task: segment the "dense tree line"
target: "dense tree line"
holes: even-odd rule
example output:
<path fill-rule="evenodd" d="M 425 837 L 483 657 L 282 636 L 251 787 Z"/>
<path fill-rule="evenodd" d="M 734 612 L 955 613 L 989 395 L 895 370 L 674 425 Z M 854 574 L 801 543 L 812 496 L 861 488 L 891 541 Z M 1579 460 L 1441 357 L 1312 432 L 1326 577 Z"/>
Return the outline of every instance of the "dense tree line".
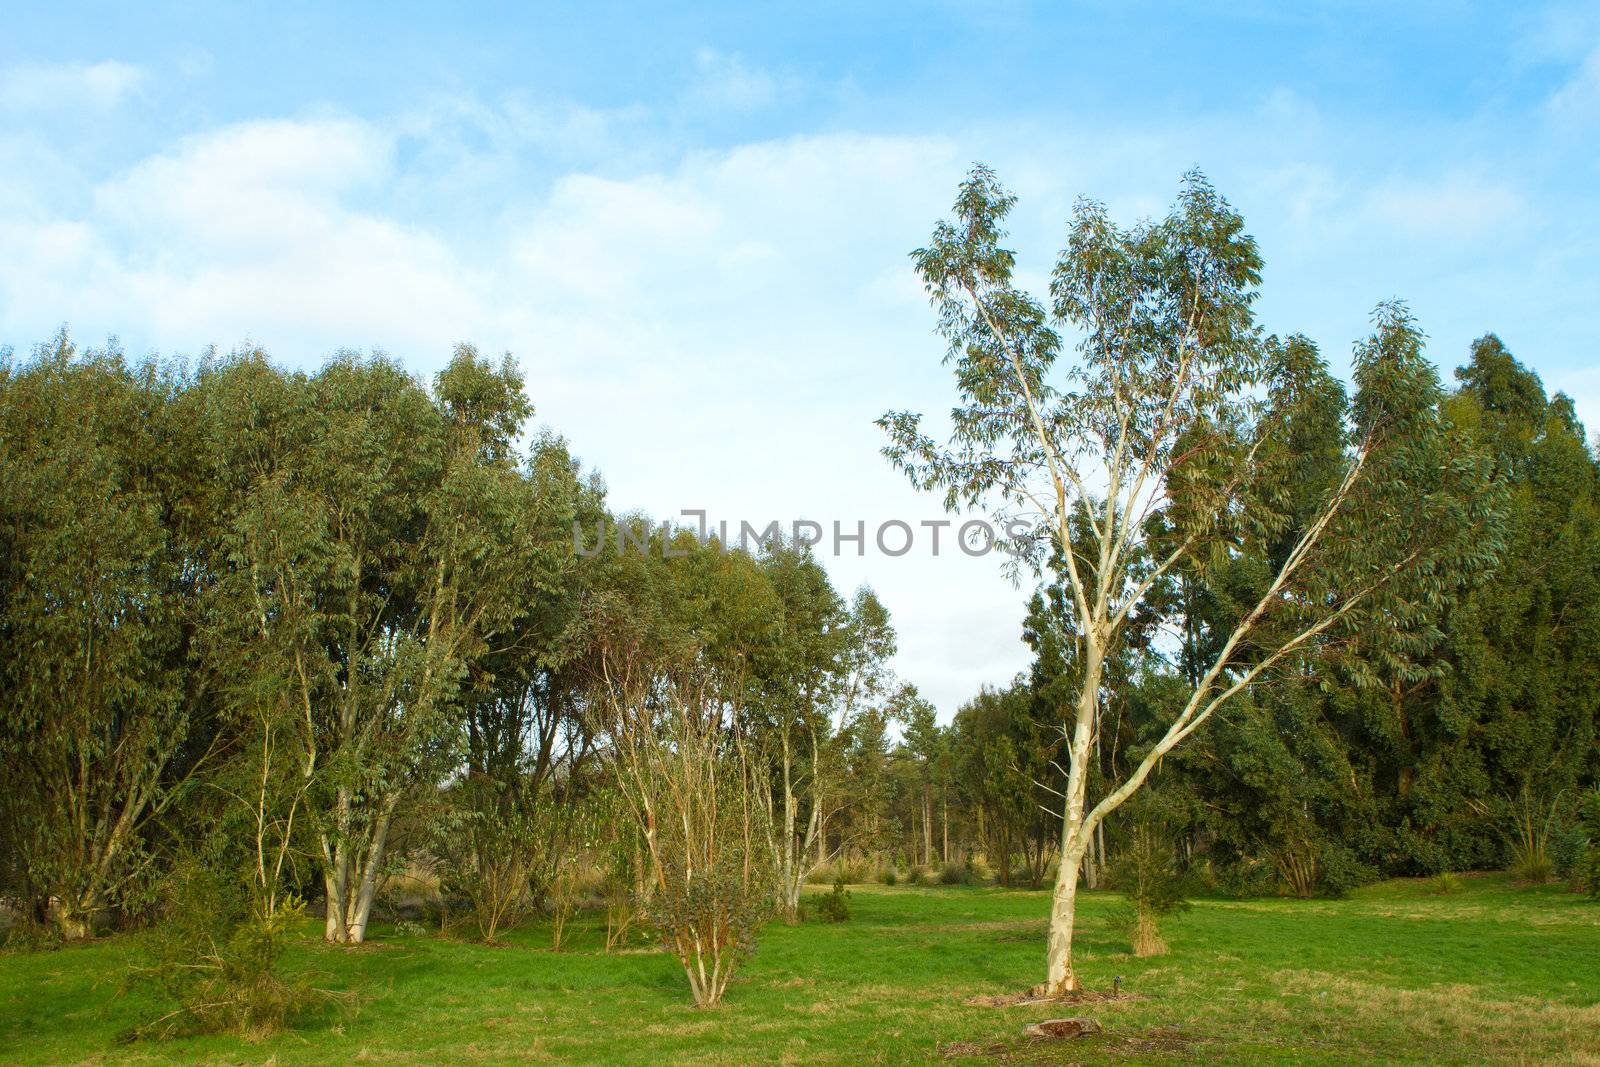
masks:
<path fill-rule="evenodd" d="M 642 677 L 648 703 L 660 681 L 715 663 L 716 700 L 730 710 L 725 731 L 744 749 L 772 832 L 761 842 L 784 875 L 779 897 L 793 913 L 807 869 L 845 829 L 823 824 L 842 804 L 841 740 L 879 696 L 893 640 L 886 613 L 867 590 L 848 603 L 805 549 L 774 542 L 747 553 L 606 511 L 603 489 L 552 435 L 519 444 L 531 411 L 517 368 L 462 348 L 430 384 L 421 383 L 388 358 L 339 355 L 314 374 L 285 371 L 257 350 L 209 356 L 190 367 L 79 349 L 65 335 L 0 369 L 0 744 L 6 788 L 0 797 L 1 893 L 69 938 L 156 913 L 164 876 L 209 840 L 249 841 L 238 857 L 269 911 L 287 896 L 321 898 L 330 941 L 361 941 L 383 883 L 408 859 L 446 860 L 445 881 L 483 906 L 484 936 L 549 889 L 563 856 L 595 844 L 594 811 L 616 802 L 614 691 L 627 670 Z M 603 553 L 579 552 L 577 532 L 608 525 L 624 535 Z"/>
<path fill-rule="evenodd" d="M 1227 202 L 1193 175 L 1167 219 L 1122 231 L 1094 204 L 1079 205 L 1047 307 L 1014 288 L 1000 224 L 1011 198 L 980 167 L 919 261 L 964 397 L 949 445 L 932 442 L 908 412 L 886 415 L 890 459 L 953 506 L 991 496 L 1047 514 L 1045 530 L 1008 548 L 1031 585 L 1022 637 L 1034 655 L 1026 674 L 971 698 L 949 721 L 888 666 L 897 644 L 889 614 L 869 589 L 844 597 L 803 543 L 733 546 L 614 508 L 558 435 L 528 431 L 533 411 L 518 367 L 463 347 L 426 383 L 386 357 L 340 353 L 314 373 L 286 370 L 255 349 L 179 363 L 79 348 L 65 335 L 0 366 L 0 894 L 16 925 L 71 940 L 147 922 L 178 932 L 166 952 L 172 997 L 254 1020 L 293 999 L 269 974 L 295 920 L 314 907 L 329 942 L 362 942 L 374 915 L 416 886 L 443 927 L 491 941 L 533 911 L 549 917 L 556 951 L 577 908 L 604 908 L 609 948 L 647 929 L 679 959 L 697 1004 L 715 1004 L 766 920 L 802 921 L 808 880 L 877 877 L 1055 887 L 1049 984 L 1072 989 L 1071 920 L 1077 885 L 1134 884 L 1157 909 L 1177 904 L 1166 871 L 1223 893 L 1336 893 L 1375 878 L 1512 865 L 1526 879 L 1593 879 L 1600 855 L 1600 464 L 1573 409 L 1490 334 L 1476 342 L 1447 388 L 1403 305 L 1381 304 L 1346 387 L 1306 338 L 1265 336 L 1251 316 L 1261 257 Z M 267 1005 L 193 985 L 194 974 L 242 974 L 274 994 Z M 1083 334 L 1071 389 L 1048 384 L 1070 326 Z M 1090 484 L 1071 466 L 1089 454 L 1105 461 L 1104 482 Z"/>
<path fill-rule="evenodd" d="M 1568 874 L 1582 863 L 1580 812 L 1600 776 L 1600 467 L 1567 396 L 1554 395 L 1491 334 L 1474 343 L 1449 390 L 1415 351 L 1410 385 L 1446 429 L 1435 456 L 1469 461 L 1473 477 L 1457 485 L 1426 487 L 1419 475 L 1407 479 L 1408 490 L 1461 493 L 1464 507 L 1493 507 L 1502 542 L 1489 563 L 1459 558 L 1398 586 L 1291 669 L 1258 685 L 1162 762 L 1142 803 L 1167 827 L 1185 866 L 1213 887 L 1236 892 L 1338 893 L 1374 878 L 1517 866 L 1535 879 Z M 1048 885 L 1060 835 L 1059 807 L 1069 755 L 1055 712 L 1079 655 L 1057 562 L 1030 600 L 1023 636 L 1034 652 L 1033 667 L 1006 688 L 979 693 L 931 735 L 908 730 L 888 756 L 899 777 L 883 797 L 883 818 L 899 829 L 891 851 L 908 864 L 960 863 L 981 856 L 1003 884 Z M 1152 614 L 1138 622 L 1108 665 L 1093 758 L 1093 797 L 1150 747 L 1211 643 L 1237 613 L 1267 565 L 1237 549 L 1218 567 L 1173 575 Z M 1294 356 L 1305 367 L 1304 410 L 1286 441 L 1283 492 L 1309 499 L 1341 446 L 1346 414 L 1370 389 L 1392 387 L 1374 374 L 1359 381 L 1354 398 L 1327 371 L 1308 342 L 1296 340 Z M 1084 878 L 1095 886 L 1137 819 L 1115 821 L 1092 845 Z M 940 797 L 939 849 L 924 848 L 924 790 Z M 1269 557 L 1283 546 L 1264 542 L 1253 550 Z"/>

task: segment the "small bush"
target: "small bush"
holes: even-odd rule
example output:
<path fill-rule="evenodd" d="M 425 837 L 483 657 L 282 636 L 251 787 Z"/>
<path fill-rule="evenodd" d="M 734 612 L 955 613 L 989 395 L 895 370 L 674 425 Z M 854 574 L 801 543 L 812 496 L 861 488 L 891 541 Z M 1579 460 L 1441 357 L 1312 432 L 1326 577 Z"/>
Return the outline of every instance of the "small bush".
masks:
<path fill-rule="evenodd" d="M 244 880 L 228 869 L 189 858 L 176 867 L 169 882 L 169 913 L 157 924 L 147 965 L 133 971 L 133 981 L 154 985 L 175 1007 L 124 1036 L 131 1038 L 180 1036 L 185 1034 L 228 1032 L 259 1037 L 278 1031 L 312 1009 L 332 1003 L 336 995 L 314 988 L 304 975 L 285 972 L 280 960 L 294 928 L 304 913 L 304 902 L 295 896 L 270 911 L 263 911 L 253 899 Z"/>
<path fill-rule="evenodd" d="M 1430 881 L 1429 886 L 1430 892 L 1439 895 L 1452 895 L 1461 891 L 1464 886 L 1464 881 L 1459 874 L 1447 871 L 1440 873 Z"/>
<path fill-rule="evenodd" d="M 874 880 L 874 869 L 872 864 L 863 859 L 845 861 L 841 864 L 835 880 L 842 878 L 847 884 L 865 884 Z"/>
<path fill-rule="evenodd" d="M 43 920 L 32 908 L 0 905 L 0 910 L 8 912 L 12 923 L 0 933 L 0 950 L 11 952 L 35 952 L 55 949 L 63 946 L 59 927 Z"/>
<path fill-rule="evenodd" d="M 946 861 L 940 870 L 939 879 L 940 883 L 946 885 L 967 885 L 971 880 L 971 872 L 965 864 L 953 861 Z"/>
<path fill-rule="evenodd" d="M 1273 896 L 1278 891 L 1280 880 L 1277 872 L 1273 867 L 1259 860 L 1252 859 L 1233 863 L 1208 863 L 1200 873 L 1199 883 L 1205 891 L 1231 899 L 1246 899 Z"/>
<path fill-rule="evenodd" d="M 1188 903 L 1184 897 L 1184 880 L 1176 859 L 1176 851 L 1171 842 L 1154 822 L 1136 826 L 1128 844 L 1124 846 L 1111 869 L 1113 881 L 1128 900 L 1120 921 L 1129 938 L 1134 954 L 1141 957 L 1163 955 L 1169 950 L 1159 931 L 1160 920 L 1171 913 L 1187 909 Z"/>
<path fill-rule="evenodd" d="M 850 915 L 849 900 L 851 895 L 841 876 L 835 879 L 831 893 L 813 895 L 807 902 L 807 906 L 803 914 L 807 917 L 813 916 L 818 920 L 831 923 L 841 923 L 849 920 Z"/>
<path fill-rule="evenodd" d="M 918 864 L 910 868 L 907 879 L 910 884 L 917 886 L 927 886 L 933 884 L 934 874 L 932 870 L 925 866 Z"/>
<path fill-rule="evenodd" d="M 880 880 L 884 885 L 892 887 L 896 885 L 899 877 L 894 867 L 888 866 L 883 869 L 880 873 Z"/>
<path fill-rule="evenodd" d="M 874 865 L 863 859 L 839 859 L 818 864 L 807 874 L 806 881 L 811 884 L 829 885 L 842 878 L 846 884 L 865 884 L 881 879 L 881 873 Z"/>
<path fill-rule="evenodd" d="M 1514 853 L 1509 871 L 1517 881 L 1530 885 L 1543 885 L 1553 880 L 1555 876 L 1555 864 L 1548 852 L 1542 849 L 1518 849 Z"/>
<path fill-rule="evenodd" d="M 1507 798 L 1503 810 L 1510 816 L 1504 820 L 1511 857 L 1509 871 L 1516 880 L 1529 885 L 1545 884 L 1554 879 L 1557 872 L 1556 858 L 1551 849 L 1557 842 L 1562 810 L 1559 794 L 1547 803 L 1543 797 L 1525 785 L 1516 798 Z M 1486 805 L 1478 805 L 1480 811 L 1488 815 L 1493 809 Z"/>

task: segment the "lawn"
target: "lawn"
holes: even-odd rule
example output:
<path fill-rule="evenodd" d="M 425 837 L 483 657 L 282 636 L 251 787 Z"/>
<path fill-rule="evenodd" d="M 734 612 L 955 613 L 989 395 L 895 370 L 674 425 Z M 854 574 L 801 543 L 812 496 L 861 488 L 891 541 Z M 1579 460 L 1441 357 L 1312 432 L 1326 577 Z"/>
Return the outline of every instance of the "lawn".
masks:
<path fill-rule="evenodd" d="M 324 985 L 360 992 L 354 1012 L 259 1041 L 219 1037 L 117 1044 L 117 1036 L 156 1009 L 144 993 L 120 991 L 122 973 L 140 951 L 135 935 L 54 951 L 0 955 L 0 1063 L 213 1062 L 282 1064 L 586 1062 L 667 1064 L 983 1062 L 1039 1063 L 1480 1062 L 1600 1064 L 1600 907 L 1553 887 L 1529 890 L 1486 875 L 1467 879 L 1462 893 L 1439 898 L 1421 881 L 1385 882 L 1338 901 L 1203 900 L 1168 925 L 1169 956 L 1134 959 L 1113 921 L 1119 898 L 1093 892 L 1082 897 L 1081 968 L 1091 989 L 1108 990 L 1118 974 L 1127 997 L 1071 1006 L 985 1006 L 974 999 L 1018 991 L 1041 978 L 1047 894 L 994 889 L 855 887 L 848 924 L 770 927 L 719 1009 L 695 1011 L 674 960 L 653 950 L 605 956 L 598 928 L 584 926 L 562 954 L 548 952 L 537 924 L 517 931 L 503 948 L 377 930 L 368 946 L 346 950 L 318 945 L 311 926 L 296 958 L 320 971 Z M 1062 1014 L 1094 1015 L 1104 1034 L 1069 1042 L 1033 1043 L 1021 1036 L 1024 1024 Z"/>

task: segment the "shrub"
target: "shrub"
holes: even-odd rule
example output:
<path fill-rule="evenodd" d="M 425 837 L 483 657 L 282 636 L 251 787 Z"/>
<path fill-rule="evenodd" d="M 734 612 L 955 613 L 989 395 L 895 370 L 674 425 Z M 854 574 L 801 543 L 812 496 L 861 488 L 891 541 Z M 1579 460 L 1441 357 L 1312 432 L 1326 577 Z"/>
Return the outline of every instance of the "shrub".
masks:
<path fill-rule="evenodd" d="M 167 883 L 168 910 L 148 942 L 149 962 L 131 974 L 133 981 L 152 985 L 175 1007 L 124 1036 L 133 1037 L 167 1037 L 193 1033 L 229 1032 L 257 1036 L 273 1033 L 317 1007 L 331 1003 L 336 995 L 313 987 L 305 975 L 284 972 L 282 954 L 304 912 L 304 901 L 293 895 L 266 911 L 253 899 L 247 882 L 224 864 L 207 863 L 191 856 L 177 864 Z"/>
<path fill-rule="evenodd" d="M 1515 879 L 1527 884 L 1543 884 L 1552 880 L 1556 873 L 1556 864 L 1551 850 L 1561 808 L 1559 796 L 1547 804 L 1527 787 L 1515 798 L 1506 798 L 1500 812 L 1483 803 L 1475 805 L 1483 814 L 1501 814 L 1510 849 L 1511 861 L 1508 869 Z"/>
<path fill-rule="evenodd" d="M 1232 899 L 1244 899 L 1275 895 L 1281 883 L 1278 873 L 1271 865 L 1256 859 L 1245 859 L 1234 862 L 1222 863 L 1207 863 L 1200 873 L 1201 884 L 1209 892 Z"/>
<path fill-rule="evenodd" d="M 965 864 L 953 861 L 946 861 L 941 868 L 939 875 L 940 883 L 946 885 L 966 885 L 971 881 L 972 873 Z"/>
<path fill-rule="evenodd" d="M 1530 849 L 1514 849 L 1512 862 L 1509 871 L 1517 881 L 1530 885 L 1541 885 L 1552 881 L 1555 875 L 1555 862 L 1544 848 Z"/>
<path fill-rule="evenodd" d="M 932 885 L 934 876 L 931 869 L 918 863 L 910 868 L 907 879 L 910 884 L 918 886 Z"/>
<path fill-rule="evenodd" d="M 842 878 L 847 884 L 865 884 L 873 880 L 875 872 L 872 863 L 863 859 L 841 861 L 835 880 Z"/>
<path fill-rule="evenodd" d="M 636 827 L 622 827 L 620 832 L 613 834 L 603 855 L 605 864 L 604 877 L 600 887 L 606 915 L 605 949 L 607 953 L 628 945 L 634 927 L 640 920 L 640 888 L 645 875 L 642 837 Z"/>
<path fill-rule="evenodd" d="M 664 947 L 679 960 L 698 1008 L 718 1004 L 737 965 L 754 951 L 759 930 L 774 911 L 776 874 L 766 848 L 752 844 L 769 839 L 765 808 L 755 801 L 759 789 L 742 747 L 727 746 L 723 707 L 691 673 L 675 681 L 665 708 L 657 700 L 655 676 L 640 672 L 626 676 L 628 686 L 609 692 L 617 751 L 617 785 L 643 839 L 649 891 L 646 912 Z"/>
<path fill-rule="evenodd" d="M 7 951 L 34 952 L 58 948 L 63 944 L 59 927 L 42 921 L 29 910 L 20 908 L 13 911 L 11 924 L 0 938 L 0 947 Z"/>
<path fill-rule="evenodd" d="M 807 913 L 815 915 L 819 920 L 831 923 L 841 923 L 847 921 L 850 916 L 849 902 L 850 892 L 845 886 L 842 876 L 835 879 L 831 892 L 827 894 L 815 894 L 808 902 Z"/>
<path fill-rule="evenodd" d="M 1460 875 L 1448 871 L 1444 871 L 1435 876 L 1429 883 L 1430 892 L 1439 895 L 1451 895 L 1461 891 L 1464 886 L 1464 882 Z"/>
<path fill-rule="evenodd" d="M 448 808 L 435 828 L 431 849 L 436 857 L 441 891 L 445 900 L 464 900 L 470 908 L 469 919 L 479 939 L 493 944 L 501 930 L 522 921 L 534 904 L 533 882 L 545 865 L 547 828 L 535 805 L 527 802 L 517 789 L 488 777 L 473 776 L 453 789 Z"/>
<path fill-rule="evenodd" d="M 829 885 L 842 878 L 846 884 L 864 884 L 881 879 L 881 872 L 871 863 L 864 859 L 849 859 L 842 857 L 817 864 L 807 873 L 806 880 L 810 884 Z"/>
<path fill-rule="evenodd" d="M 892 887 L 897 884 L 899 877 L 896 870 L 893 866 L 887 866 L 880 871 L 879 879 L 884 885 Z"/>
<path fill-rule="evenodd" d="M 1136 826 L 1128 843 L 1123 847 L 1111 869 L 1114 884 L 1123 892 L 1128 903 L 1120 919 L 1137 957 L 1164 955 L 1169 949 L 1160 934 L 1159 923 L 1164 916 L 1188 908 L 1184 895 L 1183 878 L 1176 859 L 1176 851 L 1171 842 L 1155 823 L 1144 823 Z"/>

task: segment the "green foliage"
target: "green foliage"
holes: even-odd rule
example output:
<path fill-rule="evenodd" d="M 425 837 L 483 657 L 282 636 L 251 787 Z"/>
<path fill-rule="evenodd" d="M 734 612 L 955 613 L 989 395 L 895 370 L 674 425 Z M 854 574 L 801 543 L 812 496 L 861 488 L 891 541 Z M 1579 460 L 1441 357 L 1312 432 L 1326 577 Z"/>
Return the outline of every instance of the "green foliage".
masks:
<path fill-rule="evenodd" d="M 1581 805 L 1580 825 L 1585 841 L 1577 866 L 1590 899 L 1600 901 L 1600 786 L 1586 792 Z"/>
<path fill-rule="evenodd" d="M 36 351 L 31 361 L 0 373 L 0 667 L 0 848 L 0 888 L 41 909 L 50 900 L 51 919 L 67 939 L 87 937 L 108 909 L 136 910 L 149 902 L 159 871 L 147 832 L 152 821 L 180 798 L 196 753 L 187 749 L 191 721 L 205 711 L 205 686 L 188 667 L 204 582 L 190 566 L 195 547 L 179 517 L 203 506 L 184 459 L 183 427 L 173 412 L 173 397 L 187 384 L 179 374 L 152 362 L 131 366 L 117 350 L 81 352 L 62 334 Z"/>
<path fill-rule="evenodd" d="M 1050 816 L 1052 792 L 1064 786 L 1058 767 L 1063 756 L 1060 731 L 1046 728 L 1048 709 L 1040 707 L 1028 683 L 1020 681 L 1003 690 L 983 690 L 957 711 L 951 733 L 951 760 L 958 794 L 967 805 L 982 808 L 984 815 L 982 847 L 997 870 L 1000 885 L 1013 886 L 1019 857 L 1028 884 L 1037 889 L 1045 880 L 1046 856 L 1060 835 L 1059 821 Z"/>
<path fill-rule="evenodd" d="M 1432 879 L 1430 885 L 1431 892 L 1438 895 L 1453 895 L 1462 891 L 1464 882 L 1460 875 L 1449 871 L 1441 872 Z"/>
<path fill-rule="evenodd" d="M 659 878 L 646 905 L 650 923 L 659 931 L 664 945 L 684 963 L 698 1006 L 712 1006 L 718 1002 L 736 966 L 754 954 L 762 928 L 773 915 L 773 890 L 771 868 L 764 863 L 765 856 L 746 853 L 739 844 L 724 842 L 709 865 L 690 866 L 689 856 L 671 846 L 663 850 Z"/>
<path fill-rule="evenodd" d="M 133 980 L 155 986 L 165 1004 L 176 1005 L 131 1031 L 130 1036 L 163 1038 L 196 1033 L 228 1032 L 260 1038 L 332 1003 L 330 996 L 314 987 L 306 975 L 285 970 L 283 952 L 301 924 L 305 903 L 292 895 L 270 911 L 263 910 L 238 872 L 213 857 L 189 857 L 179 862 L 165 883 L 163 916 L 149 939 L 148 961 L 133 973 Z"/>
<path fill-rule="evenodd" d="M 840 923 L 848 921 L 850 917 L 850 892 L 845 886 L 843 876 L 839 875 L 835 880 L 830 893 L 813 895 L 807 899 L 807 915 L 823 922 L 832 923 Z"/>
<path fill-rule="evenodd" d="M 1149 520 L 1127 528 L 1105 588 L 1127 606 L 1091 657 L 1070 571 L 1094 584 L 1126 508 L 1083 491 L 1052 514 L 1057 535 L 1030 546 L 1039 572 L 1023 631 L 1035 661 L 1011 686 L 977 695 L 949 723 L 886 667 L 896 642 L 886 607 L 866 588 L 847 601 L 805 547 L 772 540 L 746 553 L 624 516 L 657 552 L 579 554 L 571 528 L 609 519 L 603 486 L 550 434 L 518 444 L 532 410 L 516 366 L 461 347 L 430 383 L 385 358 L 342 354 L 310 373 L 283 369 L 255 350 L 208 356 L 192 369 L 77 348 L 63 335 L 0 371 L 0 894 L 19 916 L 7 944 L 35 947 L 150 921 L 162 1030 L 270 1030 L 320 1001 L 284 962 L 301 896 L 329 895 L 327 937 L 360 940 L 375 896 L 404 859 L 430 859 L 483 940 L 583 939 L 582 899 L 593 890 L 607 901 L 608 947 L 622 947 L 646 916 L 709 1001 L 749 955 L 764 919 L 796 902 L 803 878 L 845 884 L 971 884 L 993 867 L 1003 887 L 1045 886 L 1060 857 L 1062 796 L 1076 767 L 1088 809 L 1133 779 L 1194 692 L 1252 677 L 1150 777 L 1168 835 L 1207 887 L 1232 895 L 1346 896 L 1385 874 L 1433 875 L 1442 894 L 1461 870 L 1506 868 L 1533 884 L 1558 876 L 1600 895 L 1600 467 L 1572 406 L 1488 334 L 1445 388 L 1405 307 L 1385 303 L 1356 353 L 1353 396 L 1305 337 L 1265 337 L 1252 320 L 1261 255 L 1234 210 L 1196 176 L 1166 219 L 1122 229 L 1093 203 L 1078 209 L 1046 303 L 1017 290 L 1001 227 L 1012 198 L 981 169 L 917 263 L 939 310 L 961 393 L 949 443 L 934 444 L 906 412 L 884 416 L 893 461 L 954 503 L 1051 495 L 1048 448 L 1025 432 L 1028 397 L 1075 447 L 1104 453 L 1129 388 L 1159 398 L 1187 351 L 1210 371 L 1179 404 L 1181 432 L 1138 404 L 1128 422 L 1138 443 L 1157 441 Z M 1243 641 L 1229 643 L 1359 454 L 1365 472 L 1309 562 Z M 1137 856 L 1162 869 L 1136 821 L 1112 820 L 1085 850 L 1090 872 L 1133 884 Z M 1355 590 L 1366 599 L 1255 677 L 1283 641 Z M 173 850 L 219 833 L 251 847 L 198 866 Z M 1159 898 L 1139 889 L 1131 926 L 1158 941 Z M 619 707 L 653 766 L 628 778 Z M 1095 677 L 1084 750 L 1069 751 L 1091 660 Z M 1131 324 L 1140 343 L 1121 347 L 1100 320 Z M 688 753 L 696 770 L 675 780 L 663 757 Z"/>
<path fill-rule="evenodd" d="M 1135 812 L 1135 825 L 1110 868 L 1111 881 L 1128 902 L 1121 921 L 1137 956 L 1164 955 L 1168 946 L 1160 936 L 1159 925 L 1164 917 L 1190 907 L 1185 892 L 1185 879 L 1177 860 L 1175 844 L 1158 819 L 1147 811 Z"/>
<path fill-rule="evenodd" d="M 556 861 L 548 849 L 550 829 L 534 805 L 520 803 L 511 789 L 489 778 L 475 777 L 460 783 L 449 792 L 448 803 L 434 825 L 429 846 L 446 902 L 455 896 L 467 901 L 469 917 L 478 938 L 493 944 L 502 929 L 519 923 L 534 907 L 534 882 L 540 871 Z M 446 922 L 453 925 L 457 917 L 446 915 Z"/>

